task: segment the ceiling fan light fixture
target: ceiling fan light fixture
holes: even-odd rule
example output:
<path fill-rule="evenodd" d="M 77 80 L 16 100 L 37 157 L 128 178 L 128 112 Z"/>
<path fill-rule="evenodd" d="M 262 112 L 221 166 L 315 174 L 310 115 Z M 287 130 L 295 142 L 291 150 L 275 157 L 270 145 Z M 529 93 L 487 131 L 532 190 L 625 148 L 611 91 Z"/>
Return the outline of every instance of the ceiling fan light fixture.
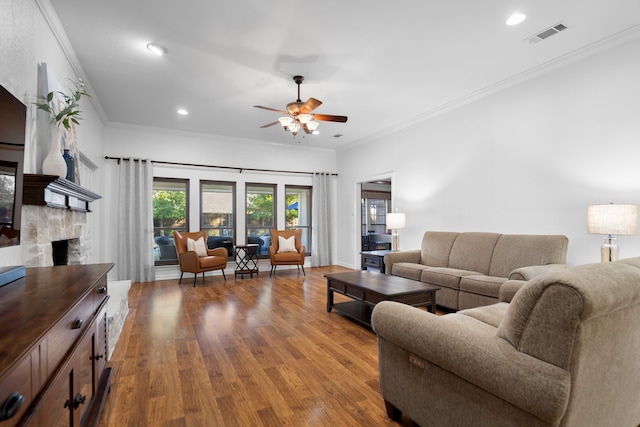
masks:
<path fill-rule="evenodd" d="M 283 127 L 286 128 L 293 122 L 293 118 L 286 116 L 282 117 L 281 116 L 278 120 Z"/>
<path fill-rule="evenodd" d="M 307 121 L 306 125 L 309 130 L 313 133 L 315 132 L 319 125 L 319 122 L 314 120 L 312 120 L 308 122 Z"/>
<path fill-rule="evenodd" d="M 300 126 L 298 122 L 293 121 L 292 123 L 287 126 L 290 131 L 295 135 L 298 131 L 300 128 Z"/>
<path fill-rule="evenodd" d="M 308 114 L 299 114 L 297 117 L 297 119 L 301 124 L 305 124 L 309 123 L 312 119 L 313 118 L 312 115 Z"/>

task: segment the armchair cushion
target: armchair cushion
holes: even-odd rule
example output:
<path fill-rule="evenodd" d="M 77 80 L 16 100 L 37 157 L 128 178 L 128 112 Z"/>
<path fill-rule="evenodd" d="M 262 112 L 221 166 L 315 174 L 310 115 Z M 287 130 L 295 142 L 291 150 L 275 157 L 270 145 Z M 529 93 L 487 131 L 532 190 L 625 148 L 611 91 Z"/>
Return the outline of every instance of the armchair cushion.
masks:
<path fill-rule="evenodd" d="M 281 236 L 278 236 L 278 253 L 293 252 L 297 252 L 296 246 L 295 243 L 295 236 L 292 236 L 288 238 L 285 238 Z"/>
<path fill-rule="evenodd" d="M 204 239 L 201 237 L 196 240 L 190 239 L 192 238 L 187 238 L 187 250 L 196 252 L 196 253 L 199 257 L 203 257 L 207 256 L 207 248 L 205 244 Z"/>

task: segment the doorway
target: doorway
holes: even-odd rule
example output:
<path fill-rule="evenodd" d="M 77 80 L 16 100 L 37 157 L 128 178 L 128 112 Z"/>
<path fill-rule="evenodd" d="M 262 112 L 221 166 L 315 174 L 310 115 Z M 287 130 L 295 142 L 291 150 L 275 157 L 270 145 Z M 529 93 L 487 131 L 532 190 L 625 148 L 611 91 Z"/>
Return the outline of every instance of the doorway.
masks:
<path fill-rule="evenodd" d="M 360 251 L 385 250 L 390 250 L 392 243 L 392 235 L 387 231 L 386 220 L 387 214 L 392 210 L 392 191 L 391 178 L 382 178 L 360 183 L 360 236 L 361 238 Z"/>

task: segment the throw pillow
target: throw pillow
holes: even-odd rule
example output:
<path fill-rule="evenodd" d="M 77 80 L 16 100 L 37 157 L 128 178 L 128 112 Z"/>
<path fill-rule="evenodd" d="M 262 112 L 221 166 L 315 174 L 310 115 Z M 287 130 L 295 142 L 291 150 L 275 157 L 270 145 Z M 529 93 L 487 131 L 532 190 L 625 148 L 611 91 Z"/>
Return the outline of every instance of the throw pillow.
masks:
<path fill-rule="evenodd" d="M 295 236 L 291 236 L 290 238 L 286 239 L 281 236 L 279 236 L 278 241 L 279 248 L 278 249 L 278 253 L 287 252 L 297 252 L 297 250 L 295 246 Z"/>
<path fill-rule="evenodd" d="M 208 255 L 207 252 L 205 243 L 203 238 L 201 237 L 196 240 L 190 239 L 192 238 L 187 238 L 187 250 L 190 251 L 195 251 L 199 257 L 203 257 Z"/>

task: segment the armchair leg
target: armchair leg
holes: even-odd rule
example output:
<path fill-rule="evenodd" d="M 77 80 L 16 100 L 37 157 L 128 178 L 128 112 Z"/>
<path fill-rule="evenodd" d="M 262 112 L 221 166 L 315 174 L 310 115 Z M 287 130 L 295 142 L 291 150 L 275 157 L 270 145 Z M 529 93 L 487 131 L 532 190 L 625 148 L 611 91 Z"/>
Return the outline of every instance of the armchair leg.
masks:
<path fill-rule="evenodd" d="M 203 277 L 203 287 L 205 283 L 205 272 L 202 273 Z"/>
<path fill-rule="evenodd" d="M 303 265 L 299 266 L 302 268 L 303 274 L 305 277 L 306 275 L 306 271 L 305 273 L 304 266 Z"/>
<path fill-rule="evenodd" d="M 226 283 L 226 276 L 223 268 L 222 271 L 223 277 Z"/>
<path fill-rule="evenodd" d="M 270 276 L 270 278 L 272 274 L 275 273 L 276 267 L 276 265 L 272 265 L 271 267 Z"/>
<path fill-rule="evenodd" d="M 385 400 L 385 406 L 387 414 L 387 415 L 390 419 L 394 421 L 398 421 L 401 419 L 402 411 L 401 411 L 389 402 Z"/>
<path fill-rule="evenodd" d="M 197 286 L 196 285 L 197 275 L 197 273 L 194 273 L 193 287 Z"/>
<path fill-rule="evenodd" d="M 181 282 L 183 276 L 183 272 L 181 272 L 181 275 L 179 280 L 179 284 L 180 286 Z"/>

